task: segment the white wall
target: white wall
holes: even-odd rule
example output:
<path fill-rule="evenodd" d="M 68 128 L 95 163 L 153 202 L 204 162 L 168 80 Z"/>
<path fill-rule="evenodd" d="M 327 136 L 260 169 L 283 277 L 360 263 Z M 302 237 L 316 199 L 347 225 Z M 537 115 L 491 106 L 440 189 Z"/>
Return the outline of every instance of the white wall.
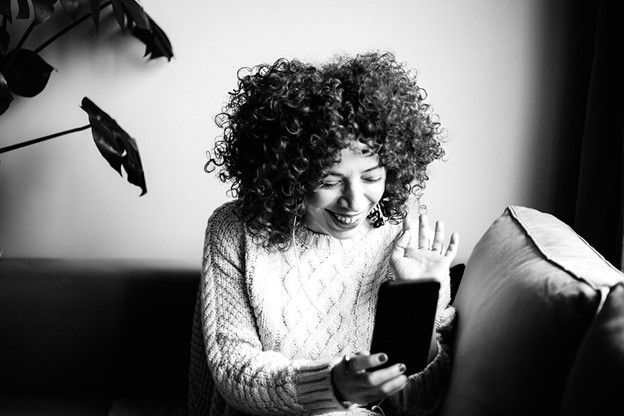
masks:
<path fill-rule="evenodd" d="M 560 95 L 560 24 L 544 18 L 541 0 L 401 1 L 326 0 L 168 1 L 143 1 L 144 7 L 168 34 L 176 53 L 173 62 L 142 60 L 143 45 L 132 37 L 121 37 L 109 20 L 97 38 L 89 21 L 47 49 L 43 55 L 56 69 L 45 92 L 32 99 L 16 99 L 0 120 L 0 147 L 85 124 L 88 119 L 78 105 L 85 94 L 110 114 L 138 141 L 146 173 L 148 193 L 139 199 L 140 190 L 118 177 L 96 151 L 89 130 L 0 156 L 0 247 L 4 256 L 85 257 L 161 257 L 199 263 L 205 222 L 212 210 L 226 200 L 225 188 L 214 176 L 204 173 L 205 152 L 219 133 L 212 119 L 226 99 L 226 93 L 234 87 L 237 68 L 292 56 L 319 63 L 339 52 L 355 53 L 377 49 L 394 51 L 399 59 L 418 70 L 420 82 L 429 93 L 430 101 L 447 131 L 447 161 L 432 165 L 430 182 L 424 198 L 432 217 L 445 219 L 448 230 L 456 230 L 463 236 L 458 261 L 465 261 L 478 238 L 508 204 L 519 204 L 549 210 L 551 138 L 555 120 L 547 114 Z M 45 36 L 34 33 L 32 47 Z"/>

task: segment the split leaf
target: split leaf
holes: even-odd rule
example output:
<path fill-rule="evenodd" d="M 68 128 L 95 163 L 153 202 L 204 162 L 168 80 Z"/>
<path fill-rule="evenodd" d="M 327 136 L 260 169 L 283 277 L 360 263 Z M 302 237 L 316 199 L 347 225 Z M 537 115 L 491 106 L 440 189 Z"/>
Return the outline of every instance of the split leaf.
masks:
<path fill-rule="evenodd" d="M 123 30 L 124 26 L 119 17 L 117 17 L 122 9 L 127 21 L 127 26 L 132 28 L 132 34 L 138 39 L 146 45 L 145 57 L 149 55 L 150 60 L 160 57 L 166 57 L 169 61 L 173 56 L 172 46 L 166 34 L 135 0 L 113 0 L 113 6 L 114 12 L 117 20 Z"/>
<path fill-rule="evenodd" d="M 96 31 L 96 32 L 99 31 L 99 27 L 100 5 L 100 0 L 90 0 L 91 12 L 92 19 L 94 23 Z"/>
<path fill-rule="evenodd" d="M 14 94 L 26 97 L 32 97 L 40 93 L 46 86 L 53 68 L 38 55 L 32 51 L 24 49 L 15 49 L 8 53 L 4 60 L 9 67 L 3 69 L 6 80 L 11 90 Z"/>
<path fill-rule="evenodd" d="M 0 0 L 0 15 L 1 15 L 10 19 L 12 18 L 11 9 L 11 0 Z"/>
<path fill-rule="evenodd" d="M 27 0 L 17 0 L 18 6 L 18 10 L 17 19 L 28 19 L 30 16 L 30 10 L 29 5 Z"/>
<path fill-rule="evenodd" d="M 134 28 L 133 35 L 142 41 L 146 46 L 145 56 L 149 56 L 150 59 L 154 59 L 160 57 L 166 57 L 169 61 L 173 56 L 172 45 L 163 30 L 149 17 L 149 22 L 151 27 L 151 31 L 147 31 L 138 28 Z"/>
<path fill-rule="evenodd" d="M 112 0 L 113 12 L 115 18 L 118 24 L 122 31 L 122 33 L 125 33 L 126 24 L 125 23 L 125 16 L 124 12 L 123 7 L 121 4 L 120 0 Z"/>
<path fill-rule="evenodd" d="M 128 18 L 129 22 L 133 23 L 137 27 L 141 29 L 149 30 L 150 29 L 147 15 L 143 8 L 136 1 L 132 0 L 121 0 L 113 2 L 113 7 L 117 6 L 117 7 L 121 6 Z"/>
<path fill-rule="evenodd" d="M 142 191 L 141 196 L 147 192 L 144 173 L 136 141 L 118 125 L 116 121 L 98 107 L 89 99 L 89 98 L 84 97 L 81 104 L 82 109 L 88 113 L 94 141 L 99 151 L 113 169 L 115 169 L 121 176 L 121 167 L 123 167 L 127 175 L 127 181 L 141 188 Z"/>

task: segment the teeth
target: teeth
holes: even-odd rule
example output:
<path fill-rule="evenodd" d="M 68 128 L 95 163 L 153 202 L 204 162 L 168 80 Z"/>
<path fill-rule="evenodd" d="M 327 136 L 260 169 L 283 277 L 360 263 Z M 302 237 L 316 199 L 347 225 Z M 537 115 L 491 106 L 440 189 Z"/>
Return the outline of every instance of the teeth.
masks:
<path fill-rule="evenodd" d="M 333 212 L 334 217 L 340 222 L 348 225 L 353 223 L 356 221 L 356 217 L 343 216 Z"/>

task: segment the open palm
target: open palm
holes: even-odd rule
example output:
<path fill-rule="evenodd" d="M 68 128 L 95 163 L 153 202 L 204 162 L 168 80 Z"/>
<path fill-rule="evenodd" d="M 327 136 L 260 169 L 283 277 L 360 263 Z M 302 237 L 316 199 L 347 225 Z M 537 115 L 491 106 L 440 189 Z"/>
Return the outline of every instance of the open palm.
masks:
<path fill-rule="evenodd" d="M 456 256 L 459 239 L 458 234 L 452 233 L 448 247 L 444 248 L 444 224 L 440 221 L 436 222 L 435 233 L 429 228 L 426 215 L 420 215 L 418 227 L 413 227 L 408 216 L 404 221 L 402 234 L 395 243 L 391 258 L 391 264 L 397 280 L 411 280 L 423 278 L 434 278 L 441 281 L 448 277 L 450 265 Z M 430 238 L 433 232 L 433 239 Z"/>

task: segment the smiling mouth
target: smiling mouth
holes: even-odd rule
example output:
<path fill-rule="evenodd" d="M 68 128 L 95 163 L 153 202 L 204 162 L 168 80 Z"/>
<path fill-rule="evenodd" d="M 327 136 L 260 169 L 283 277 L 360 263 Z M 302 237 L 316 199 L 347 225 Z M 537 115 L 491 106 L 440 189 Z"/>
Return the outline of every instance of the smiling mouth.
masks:
<path fill-rule="evenodd" d="M 353 216 L 337 214 L 336 212 L 331 211 L 327 210 L 327 211 L 330 215 L 338 224 L 348 226 L 357 224 L 361 218 L 361 215 L 353 215 Z"/>

